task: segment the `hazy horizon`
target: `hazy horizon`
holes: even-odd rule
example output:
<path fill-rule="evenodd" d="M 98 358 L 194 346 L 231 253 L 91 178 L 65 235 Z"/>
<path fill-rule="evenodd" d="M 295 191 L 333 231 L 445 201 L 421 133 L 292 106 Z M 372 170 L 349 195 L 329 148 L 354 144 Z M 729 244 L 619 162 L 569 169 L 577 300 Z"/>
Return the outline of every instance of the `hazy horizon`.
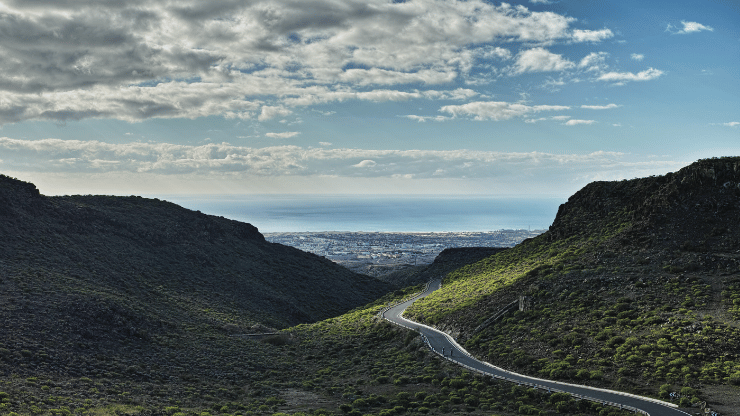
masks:
<path fill-rule="evenodd" d="M 320 232 L 324 231 L 347 232 L 483 232 L 505 229 L 547 229 L 554 219 L 557 209 L 565 200 L 558 198 L 511 198 L 491 196 L 447 196 L 350 195 L 267 195 L 253 196 L 189 196 L 170 196 L 164 199 L 187 208 L 252 224 L 263 233 L 282 232 Z"/>

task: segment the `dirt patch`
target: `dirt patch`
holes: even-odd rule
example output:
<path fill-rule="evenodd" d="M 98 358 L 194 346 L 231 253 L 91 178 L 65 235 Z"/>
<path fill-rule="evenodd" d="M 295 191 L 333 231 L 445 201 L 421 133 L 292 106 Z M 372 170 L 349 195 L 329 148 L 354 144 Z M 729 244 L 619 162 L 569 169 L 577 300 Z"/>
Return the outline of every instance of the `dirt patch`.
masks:
<path fill-rule="evenodd" d="M 286 401 L 285 406 L 281 406 L 281 411 L 292 411 L 290 412 L 310 410 L 321 408 L 333 408 L 336 404 L 332 401 L 314 392 L 295 389 L 287 389 L 280 392 L 281 397 Z"/>
<path fill-rule="evenodd" d="M 740 416 L 740 387 L 732 386 L 726 386 L 718 385 L 716 386 L 706 386 L 701 389 L 703 396 L 707 398 L 707 407 L 723 416 Z M 698 413 L 699 409 L 691 408 L 691 414 Z"/>

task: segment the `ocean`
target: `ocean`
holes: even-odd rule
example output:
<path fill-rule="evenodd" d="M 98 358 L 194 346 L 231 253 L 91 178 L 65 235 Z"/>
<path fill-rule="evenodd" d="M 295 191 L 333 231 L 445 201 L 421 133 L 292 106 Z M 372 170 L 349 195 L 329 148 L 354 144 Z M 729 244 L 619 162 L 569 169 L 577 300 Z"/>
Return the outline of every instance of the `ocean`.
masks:
<path fill-rule="evenodd" d="M 547 229 L 554 219 L 558 208 L 566 200 L 555 198 L 507 198 L 483 196 L 441 196 L 289 195 L 201 196 L 169 195 L 159 197 L 190 209 L 249 223 L 257 227 L 262 233 L 288 232 L 353 231 L 380 232 L 438 232 L 491 231 L 505 229 Z"/>

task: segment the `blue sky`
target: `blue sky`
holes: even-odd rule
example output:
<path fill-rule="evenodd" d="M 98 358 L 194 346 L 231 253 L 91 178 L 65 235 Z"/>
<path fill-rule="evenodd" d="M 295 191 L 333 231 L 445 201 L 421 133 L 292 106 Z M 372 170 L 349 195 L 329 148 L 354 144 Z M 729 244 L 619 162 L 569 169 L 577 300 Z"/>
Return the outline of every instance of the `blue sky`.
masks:
<path fill-rule="evenodd" d="M 0 1 L 0 173 L 36 183 L 43 194 L 197 194 L 308 193 L 544 195 L 566 197 L 593 180 L 617 180 L 675 171 L 699 158 L 740 154 L 740 7 L 735 1 L 530 1 L 508 2 L 429 0 L 390 1 L 370 0 L 142 1 Z"/>

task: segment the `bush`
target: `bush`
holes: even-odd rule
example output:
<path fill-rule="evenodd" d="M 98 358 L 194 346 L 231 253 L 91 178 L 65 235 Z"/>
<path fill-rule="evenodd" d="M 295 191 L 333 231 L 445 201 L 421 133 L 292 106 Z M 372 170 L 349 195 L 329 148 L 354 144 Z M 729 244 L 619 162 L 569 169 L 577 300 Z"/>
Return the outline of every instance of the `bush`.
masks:
<path fill-rule="evenodd" d="M 534 406 L 530 405 L 520 405 L 518 412 L 519 414 L 528 415 L 540 415 L 541 413 L 539 409 Z"/>
<path fill-rule="evenodd" d="M 576 377 L 580 379 L 586 379 L 590 378 L 590 371 L 586 369 L 582 369 L 577 372 Z"/>
<path fill-rule="evenodd" d="M 276 346 L 280 346 L 292 344 L 292 340 L 289 334 L 285 333 L 281 333 L 279 334 L 273 335 L 263 338 L 261 342 Z"/>
<path fill-rule="evenodd" d="M 729 382 L 734 385 L 740 385 L 740 371 L 738 371 L 729 376 Z"/>
<path fill-rule="evenodd" d="M 571 397 L 568 393 L 557 392 L 550 395 L 549 400 L 550 403 L 553 404 L 563 401 L 569 401 Z"/>
<path fill-rule="evenodd" d="M 385 384 L 389 382 L 390 380 L 388 376 L 379 376 L 373 381 L 378 384 Z"/>
<path fill-rule="evenodd" d="M 410 381 L 409 377 L 405 376 L 402 376 L 397 379 L 394 382 L 395 385 L 404 385 L 409 383 Z"/>
<path fill-rule="evenodd" d="M 359 399 L 354 400 L 352 404 L 353 407 L 358 408 L 365 408 L 369 406 L 369 404 L 367 400 L 361 398 L 357 398 Z"/>

